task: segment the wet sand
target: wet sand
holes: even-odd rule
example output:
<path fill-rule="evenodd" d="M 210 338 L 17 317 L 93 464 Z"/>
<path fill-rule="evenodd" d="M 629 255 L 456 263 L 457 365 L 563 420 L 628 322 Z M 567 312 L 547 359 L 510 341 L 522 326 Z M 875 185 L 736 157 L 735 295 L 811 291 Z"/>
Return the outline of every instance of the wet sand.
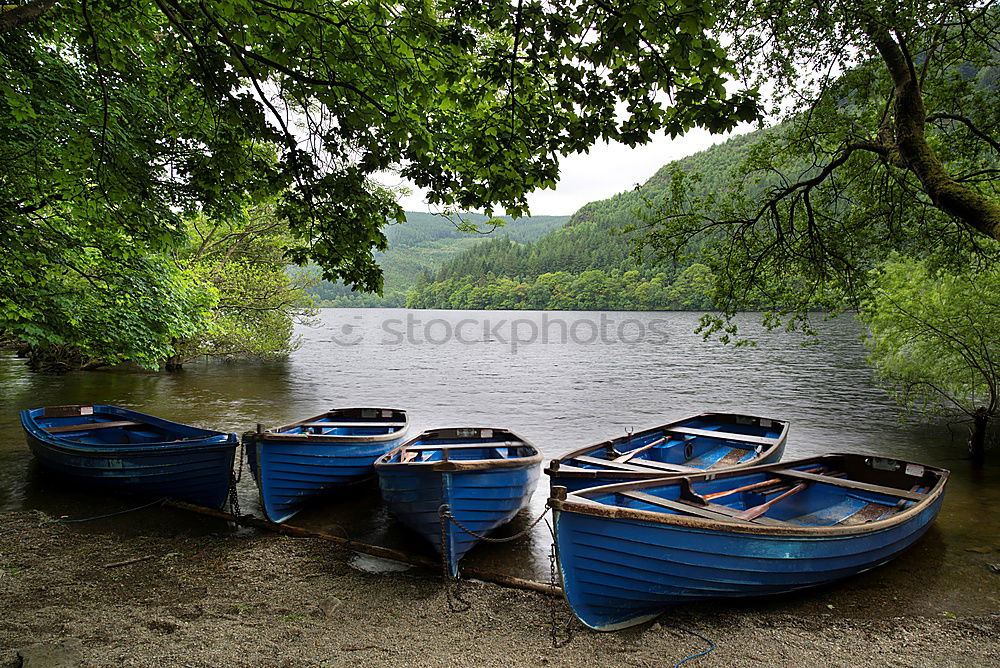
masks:
<path fill-rule="evenodd" d="M 881 594 L 862 576 L 826 593 L 738 605 L 706 604 L 673 611 L 656 622 L 613 634 L 595 633 L 572 621 L 573 638 L 563 647 L 554 649 L 550 638 L 552 602 L 562 631 L 570 613 L 561 600 L 483 583 L 464 583 L 461 594 L 472 606 L 467 612 L 451 612 L 438 573 L 420 569 L 372 574 L 350 566 L 352 556 L 325 542 L 230 529 L 220 521 L 197 533 L 169 520 L 179 511 L 156 509 L 139 525 L 124 529 L 112 519 L 77 525 L 56 525 L 0 535 L 0 666 L 288 666 L 669 666 L 708 647 L 704 641 L 668 626 L 673 623 L 701 634 L 716 644 L 714 651 L 683 666 L 990 666 L 1000 664 L 1000 615 L 990 612 L 912 611 L 914 606 Z M 34 511 L 0 513 L 0 529 L 46 519 Z M 989 588 L 1000 587 L 1000 574 L 984 581 Z M 983 561 L 1000 561 L 1000 551 L 982 556 Z"/>

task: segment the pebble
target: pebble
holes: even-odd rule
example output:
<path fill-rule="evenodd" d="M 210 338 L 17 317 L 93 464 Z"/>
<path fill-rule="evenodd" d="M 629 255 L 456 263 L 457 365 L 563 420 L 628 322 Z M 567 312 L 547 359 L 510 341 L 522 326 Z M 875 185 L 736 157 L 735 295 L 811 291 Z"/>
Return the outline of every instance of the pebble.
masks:
<path fill-rule="evenodd" d="M 317 601 L 318 611 L 321 615 L 321 616 L 329 618 L 344 604 L 339 598 L 333 597 L 328 597 Z"/>
<path fill-rule="evenodd" d="M 18 665 L 22 668 L 77 668 L 80 664 L 82 659 L 81 652 L 81 642 L 76 639 L 65 639 L 55 643 L 44 643 L 34 644 L 17 650 L 17 655 L 20 661 Z"/>

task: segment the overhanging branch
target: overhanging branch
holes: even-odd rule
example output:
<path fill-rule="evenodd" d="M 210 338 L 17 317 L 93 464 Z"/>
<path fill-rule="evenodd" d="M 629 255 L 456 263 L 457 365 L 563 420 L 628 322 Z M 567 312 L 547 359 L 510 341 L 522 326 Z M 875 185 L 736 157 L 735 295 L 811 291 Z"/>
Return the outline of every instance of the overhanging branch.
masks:
<path fill-rule="evenodd" d="M 931 122 L 938 120 L 952 120 L 963 124 L 968 128 L 971 133 L 987 143 L 996 151 L 1000 153 L 1000 143 L 981 130 L 969 119 L 962 115 L 949 113 L 938 113 L 927 116 L 926 121 Z"/>
<path fill-rule="evenodd" d="M 0 11 L 0 33 L 5 33 L 18 27 L 27 22 L 35 20 L 44 14 L 55 5 L 55 0 L 33 0 L 30 2 L 13 8 Z"/>

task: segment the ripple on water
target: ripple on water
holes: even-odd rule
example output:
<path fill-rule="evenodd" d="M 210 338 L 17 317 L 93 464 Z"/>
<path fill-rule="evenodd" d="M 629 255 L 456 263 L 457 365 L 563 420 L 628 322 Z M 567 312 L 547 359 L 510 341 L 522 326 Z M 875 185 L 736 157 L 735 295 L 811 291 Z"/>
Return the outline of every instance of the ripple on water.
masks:
<path fill-rule="evenodd" d="M 791 420 L 786 458 L 840 451 L 881 454 L 945 466 L 955 470 L 945 505 L 933 534 L 897 562 L 832 591 L 858 592 L 885 582 L 903 609 L 937 615 L 945 604 L 948 611 L 998 609 L 999 579 L 986 566 L 1000 560 L 1000 539 L 986 518 L 1000 505 L 996 467 L 980 479 L 970 475 L 963 454 L 963 436 L 953 437 L 943 425 L 902 424 L 888 395 L 873 385 L 856 322 L 848 316 L 817 324 L 822 344 L 804 348 L 795 337 L 763 331 L 748 316 L 744 327 L 759 339 L 756 347 L 734 348 L 704 341 L 694 331 L 699 313 L 607 313 L 616 322 L 633 319 L 649 330 L 653 320 L 665 335 L 631 343 L 577 343 L 570 339 L 511 345 L 509 335 L 477 341 L 472 327 L 464 343 L 449 339 L 439 345 L 388 341 L 381 324 L 391 318 L 405 323 L 406 311 L 321 310 L 319 328 L 301 328 L 302 346 L 287 362 L 260 364 L 194 363 L 177 375 L 112 371 L 53 375 L 31 374 L 16 357 L 0 354 L 0 508 L 41 508 L 53 515 L 87 513 L 89 499 L 54 488 L 33 470 L 18 422 L 18 410 L 39 405 L 117 403 L 180 421 L 239 433 L 256 425 L 283 425 L 337 406 L 380 405 L 407 408 L 415 432 L 436 426 L 470 424 L 506 426 L 524 435 L 551 458 L 590 443 L 706 410 L 743 412 Z M 340 501 L 306 511 L 295 521 L 317 527 L 342 524 L 352 537 L 432 555 L 420 539 L 393 523 L 374 490 L 361 501 Z M 522 543 L 478 546 L 467 558 L 474 565 L 547 580 L 549 536 L 543 523 Z M 541 326 L 544 313 L 416 312 L 416 319 L 438 319 L 453 326 L 461 320 L 529 319 Z M 500 535 L 516 532 L 545 507 L 544 479 L 530 506 Z M 251 476 L 243 476 L 240 499 L 245 509 L 256 509 L 257 499 Z M 570 329 L 577 321 L 600 319 L 600 313 L 557 313 Z"/>

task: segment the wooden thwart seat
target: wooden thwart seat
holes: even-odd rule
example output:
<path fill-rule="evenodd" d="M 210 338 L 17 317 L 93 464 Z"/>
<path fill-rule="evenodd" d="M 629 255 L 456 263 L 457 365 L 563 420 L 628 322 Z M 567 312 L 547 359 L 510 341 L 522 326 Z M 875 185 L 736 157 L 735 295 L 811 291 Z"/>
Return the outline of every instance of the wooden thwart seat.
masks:
<path fill-rule="evenodd" d="M 712 430 L 682 427 L 671 427 L 666 431 L 673 433 L 715 438 L 717 439 L 735 441 L 770 446 L 776 442 L 776 439 Z"/>
<path fill-rule="evenodd" d="M 681 513 L 719 521 L 751 525 L 755 524 L 778 525 L 785 525 L 781 521 L 763 517 L 756 517 L 751 520 L 743 519 L 737 516 L 741 512 L 720 504 L 709 503 L 705 505 L 665 499 L 647 493 L 636 491 L 622 491 L 617 494 L 663 508 L 674 510 Z"/>
<path fill-rule="evenodd" d="M 772 474 L 781 477 L 812 481 L 844 488 L 854 489 L 887 495 L 913 501 L 921 501 L 926 498 L 926 494 L 890 487 L 841 478 L 836 478 L 824 475 L 786 469 L 773 471 Z"/>
<path fill-rule="evenodd" d="M 642 459 L 643 460 L 630 460 L 634 463 L 642 467 L 648 468 L 671 473 L 692 473 L 696 474 L 705 472 L 703 469 L 681 465 Z"/>
<path fill-rule="evenodd" d="M 405 447 L 405 450 L 415 452 L 433 450 L 452 450 L 471 449 L 494 448 L 519 447 L 526 445 L 520 441 L 501 442 L 491 441 L 486 441 L 476 444 L 456 444 L 452 445 L 448 444 L 436 445 L 417 445 Z"/>
<path fill-rule="evenodd" d="M 42 428 L 49 434 L 67 433 L 81 431 L 86 431 L 143 425 L 145 423 L 134 421 L 109 421 L 105 422 L 83 423 L 80 424 L 55 426 Z"/>

